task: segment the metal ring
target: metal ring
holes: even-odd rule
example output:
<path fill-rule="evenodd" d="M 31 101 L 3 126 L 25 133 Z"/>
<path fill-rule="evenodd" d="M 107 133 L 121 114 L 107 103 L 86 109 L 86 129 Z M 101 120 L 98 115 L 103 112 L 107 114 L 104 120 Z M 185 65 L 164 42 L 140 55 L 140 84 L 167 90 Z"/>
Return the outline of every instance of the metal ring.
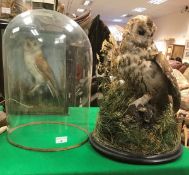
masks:
<path fill-rule="evenodd" d="M 36 151 L 47 152 L 51 152 L 62 151 L 71 149 L 76 148 L 82 145 L 88 141 L 88 137 L 83 141 L 77 144 L 63 148 L 34 148 L 21 145 L 17 143 L 16 143 L 10 139 L 8 135 L 10 134 L 8 134 L 7 133 L 7 138 L 8 142 L 17 147 L 29 150 Z M 12 134 L 11 133 L 14 131 L 20 128 L 33 125 L 48 124 L 56 124 L 65 125 L 69 126 L 74 127 L 82 131 L 88 136 L 89 136 L 89 134 L 87 130 L 77 125 L 69 123 L 61 122 L 44 121 L 41 121 L 37 122 L 32 122 L 25 124 L 23 124 L 11 129 L 8 129 L 8 133 Z"/>

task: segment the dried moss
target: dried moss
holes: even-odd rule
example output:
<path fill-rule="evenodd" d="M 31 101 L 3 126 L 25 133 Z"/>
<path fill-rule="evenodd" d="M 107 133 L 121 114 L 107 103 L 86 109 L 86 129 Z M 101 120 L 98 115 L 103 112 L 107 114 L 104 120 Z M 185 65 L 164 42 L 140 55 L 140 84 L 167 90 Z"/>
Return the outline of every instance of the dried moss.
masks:
<path fill-rule="evenodd" d="M 180 125 L 177 121 L 172 111 L 171 105 L 167 106 L 167 109 L 161 115 L 154 119 L 150 121 L 146 121 L 143 116 L 128 115 L 127 110 L 130 103 L 135 100 L 135 95 L 134 90 L 128 87 L 125 83 L 121 83 L 117 80 L 111 81 L 107 78 L 101 79 L 101 86 L 102 92 L 104 96 L 99 102 L 100 110 L 100 115 L 98 119 L 96 127 L 93 135 L 97 142 L 105 146 L 114 148 L 118 150 L 132 153 L 136 154 L 149 155 L 154 155 L 166 152 L 174 151 L 180 143 Z"/>

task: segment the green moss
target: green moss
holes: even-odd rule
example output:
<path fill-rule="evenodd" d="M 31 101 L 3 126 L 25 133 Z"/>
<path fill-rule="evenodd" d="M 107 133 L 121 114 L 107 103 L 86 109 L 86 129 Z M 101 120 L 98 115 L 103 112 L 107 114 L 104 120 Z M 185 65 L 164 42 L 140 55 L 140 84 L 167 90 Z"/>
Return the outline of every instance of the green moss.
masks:
<path fill-rule="evenodd" d="M 166 110 L 162 114 L 158 116 L 154 119 L 147 123 L 142 116 L 129 115 L 127 112 L 128 106 L 130 103 L 136 99 L 135 96 L 134 90 L 129 88 L 125 83 L 121 84 L 118 80 L 110 81 L 106 78 L 107 79 L 101 82 L 101 86 L 104 97 L 99 101 L 100 111 L 100 115 L 98 119 L 96 127 L 93 135 L 97 142 L 106 146 L 114 148 L 119 150 L 136 154 L 149 155 L 153 155 L 160 154 L 165 152 L 174 151 L 180 143 L 180 124 L 176 122 L 175 114 L 174 116 L 171 105 L 167 106 Z"/>

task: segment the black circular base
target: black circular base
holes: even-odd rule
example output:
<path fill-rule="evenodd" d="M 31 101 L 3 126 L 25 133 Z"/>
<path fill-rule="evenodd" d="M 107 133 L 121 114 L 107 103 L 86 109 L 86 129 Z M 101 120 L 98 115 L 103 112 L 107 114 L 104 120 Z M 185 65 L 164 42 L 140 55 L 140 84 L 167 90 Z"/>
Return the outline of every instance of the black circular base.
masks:
<path fill-rule="evenodd" d="M 99 152 L 108 157 L 119 161 L 135 164 L 160 164 L 170 162 L 175 160 L 181 156 L 182 152 L 182 146 L 180 145 L 175 151 L 163 154 L 156 155 L 152 156 L 145 156 L 137 155 L 125 152 L 122 152 L 112 148 L 109 148 L 105 146 L 98 143 L 95 139 L 91 133 L 89 140 L 92 146 Z"/>

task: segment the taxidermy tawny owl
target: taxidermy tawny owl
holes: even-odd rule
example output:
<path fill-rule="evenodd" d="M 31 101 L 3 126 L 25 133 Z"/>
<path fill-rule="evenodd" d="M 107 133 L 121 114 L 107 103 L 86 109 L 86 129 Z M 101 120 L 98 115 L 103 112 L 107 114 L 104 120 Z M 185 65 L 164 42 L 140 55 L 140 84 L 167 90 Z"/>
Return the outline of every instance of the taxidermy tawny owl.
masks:
<path fill-rule="evenodd" d="M 36 91 L 42 86 L 46 85 L 48 88 L 50 92 L 53 97 L 58 99 L 59 94 L 58 93 L 57 87 L 54 74 L 46 59 L 44 57 L 43 52 L 41 48 L 41 43 L 35 39 L 27 38 L 24 43 L 24 58 L 25 64 L 28 70 L 31 74 L 32 76 L 35 80 L 35 84 L 33 88 L 31 89 L 30 94 L 32 94 Z"/>
<path fill-rule="evenodd" d="M 174 112 L 177 112 L 180 106 L 180 92 L 179 92 L 176 80 L 172 74 L 172 70 L 167 61 L 162 54 L 158 52 L 153 42 L 153 36 L 156 28 L 150 17 L 140 15 L 130 19 L 124 30 L 123 38 L 122 42 L 120 46 L 120 53 L 117 59 L 117 67 L 121 78 L 130 86 L 136 91 L 135 95 L 138 98 L 129 105 L 134 106 L 136 110 L 140 108 L 142 110 L 144 106 L 149 105 L 154 107 L 160 113 L 165 110 L 170 102 L 169 96 L 173 97 L 172 98 Z"/>

